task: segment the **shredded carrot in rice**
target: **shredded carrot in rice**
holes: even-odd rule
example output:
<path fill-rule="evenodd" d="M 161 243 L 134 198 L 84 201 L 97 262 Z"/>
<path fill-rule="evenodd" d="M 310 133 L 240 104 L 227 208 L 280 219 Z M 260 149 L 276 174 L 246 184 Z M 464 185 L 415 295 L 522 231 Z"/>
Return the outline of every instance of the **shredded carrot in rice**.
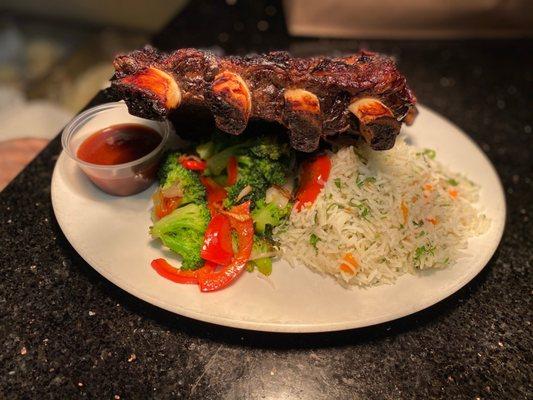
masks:
<path fill-rule="evenodd" d="M 354 272 L 351 268 L 351 267 L 346 264 L 342 263 L 339 267 L 341 270 L 345 272 L 353 275 L 354 273 Z"/>
<path fill-rule="evenodd" d="M 403 217 L 403 224 L 406 224 L 407 222 L 408 216 L 409 214 L 409 210 L 405 203 L 402 200 L 401 205 L 401 209 Z"/>
<path fill-rule="evenodd" d="M 452 198 L 453 199 L 455 200 L 456 199 L 458 195 L 458 191 L 454 189 L 449 189 L 449 194 Z"/>
<path fill-rule="evenodd" d="M 434 225 L 438 224 L 439 221 L 438 220 L 436 217 L 429 217 L 427 218 L 426 218 L 428 222 L 432 223 Z"/>
<path fill-rule="evenodd" d="M 347 253 L 343 256 L 343 260 L 346 262 L 339 265 L 339 269 L 347 273 L 351 274 L 355 274 L 359 266 L 359 264 L 357 260 L 353 255 L 352 253 Z"/>
<path fill-rule="evenodd" d="M 359 266 L 359 264 L 356 258 L 350 253 L 346 253 L 343 257 L 343 258 L 347 263 L 351 264 L 355 268 Z"/>
<path fill-rule="evenodd" d="M 428 199 L 430 196 L 434 188 L 432 184 L 427 183 L 423 185 L 423 195 L 425 199 L 426 203 L 427 203 Z"/>

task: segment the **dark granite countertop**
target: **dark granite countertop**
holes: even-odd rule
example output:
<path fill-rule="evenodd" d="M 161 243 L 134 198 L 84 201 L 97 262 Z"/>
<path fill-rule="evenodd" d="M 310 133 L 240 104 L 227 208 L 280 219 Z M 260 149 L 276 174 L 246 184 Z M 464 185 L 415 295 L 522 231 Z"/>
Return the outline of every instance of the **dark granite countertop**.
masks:
<path fill-rule="evenodd" d="M 361 47 L 394 54 L 421 102 L 449 118 L 474 138 L 495 165 L 506 190 L 508 210 L 507 227 L 500 247 L 485 269 L 469 284 L 448 299 L 415 315 L 369 328 L 326 334 L 266 334 L 219 327 L 177 316 L 140 301 L 102 278 L 73 250 L 56 223 L 50 201 L 50 178 L 61 146 L 55 139 L 0 195 L 0 398 L 114 399 L 161 398 L 236 399 L 404 399 L 416 398 L 469 399 L 524 399 L 533 397 L 531 303 L 533 284 L 531 276 L 533 199 L 532 180 L 533 41 L 521 40 L 429 41 L 338 41 L 288 39 L 279 4 L 267 5 L 260 1 L 230 6 L 222 2 L 194 2 L 155 38 L 154 44 L 163 48 L 190 46 L 216 46 L 233 54 L 285 47 L 298 54 L 344 51 Z M 106 101 L 101 93 L 93 102 Z"/>

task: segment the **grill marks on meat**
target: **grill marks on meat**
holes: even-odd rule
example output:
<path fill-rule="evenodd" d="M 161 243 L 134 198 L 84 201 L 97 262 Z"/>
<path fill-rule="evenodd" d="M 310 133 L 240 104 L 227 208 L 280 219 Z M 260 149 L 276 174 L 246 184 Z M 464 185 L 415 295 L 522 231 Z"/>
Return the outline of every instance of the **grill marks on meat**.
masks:
<path fill-rule="evenodd" d="M 223 131 L 236 135 L 243 132 L 251 117 L 279 123 L 287 127 L 291 146 L 300 151 L 311 152 L 318 148 L 320 139 L 339 133 L 360 134 L 376 151 L 392 148 L 402 122 L 412 123 L 416 115 L 415 98 L 391 58 L 364 51 L 346 57 L 334 58 L 321 57 L 307 58 L 292 58 L 287 52 L 272 52 L 267 54 L 242 57 L 217 57 L 210 53 L 193 49 L 181 49 L 169 54 L 161 53 L 150 47 L 146 48 L 116 57 L 114 64 L 116 72 L 112 80 L 112 88 L 117 95 L 125 100 L 132 114 L 153 119 L 161 119 L 182 105 L 207 107 L 214 116 L 217 127 Z"/>

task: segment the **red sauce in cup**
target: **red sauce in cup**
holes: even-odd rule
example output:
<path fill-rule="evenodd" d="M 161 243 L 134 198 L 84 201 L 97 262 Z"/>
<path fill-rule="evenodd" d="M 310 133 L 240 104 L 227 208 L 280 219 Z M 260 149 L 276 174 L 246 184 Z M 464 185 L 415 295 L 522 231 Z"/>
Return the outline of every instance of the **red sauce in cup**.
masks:
<path fill-rule="evenodd" d="M 93 164 L 102 165 L 114 165 L 126 163 L 139 159 L 153 151 L 158 146 L 162 139 L 158 132 L 146 126 L 138 124 L 117 124 L 103 129 L 94 133 L 83 141 L 77 151 L 77 157 L 82 160 Z"/>
<path fill-rule="evenodd" d="M 144 125 L 128 123 L 109 126 L 92 134 L 83 141 L 77 150 L 76 154 L 79 159 L 92 164 L 104 166 L 118 166 L 112 171 L 107 169 L 103 170 L 81 166 L 92 182 L 105 192 L 115 195 L 123 196 L 137 193 L 149 187 L 155 176 L 157 170 L 158 158 L 143 161 L 130 167 L 120 167 L 120 164 L 128 163 L 139 159 L 150 153 L 158 147 L 162 140 L 162 136 L 156 131 Z"/>

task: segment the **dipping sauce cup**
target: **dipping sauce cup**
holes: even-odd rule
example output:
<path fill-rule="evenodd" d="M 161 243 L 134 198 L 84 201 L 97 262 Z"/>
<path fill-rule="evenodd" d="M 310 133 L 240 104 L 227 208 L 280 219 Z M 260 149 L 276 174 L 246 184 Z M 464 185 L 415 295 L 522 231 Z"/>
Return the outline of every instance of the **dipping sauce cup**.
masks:
<path fill-rule="evenodd" d="M 93 107 L 76 116 L 64 129 L 61 138 L 63 149 L 70 158 L 76 162 L 81 169 L 94 184 L 108 194 L 119 196 L 126 196 L 138 193 L 146 189 L 151 185 L 155 178 L 159 162 L 166 149 L 171 130 L 171 126 L 168 120 L 154 121 L 137 117 L 129 114 L 126 104 L 122 102 L 112 102 Z M 157 147 L 147 154 L 135 160 L 125 163 L 113 165 L 103 165 L 90 163 L 79 158 L 77 154 L 80 146 L 89 136 L 103 129 L 120 124 L 138 124 L 150 128 L 161 135 L 161 141 Z"/>

